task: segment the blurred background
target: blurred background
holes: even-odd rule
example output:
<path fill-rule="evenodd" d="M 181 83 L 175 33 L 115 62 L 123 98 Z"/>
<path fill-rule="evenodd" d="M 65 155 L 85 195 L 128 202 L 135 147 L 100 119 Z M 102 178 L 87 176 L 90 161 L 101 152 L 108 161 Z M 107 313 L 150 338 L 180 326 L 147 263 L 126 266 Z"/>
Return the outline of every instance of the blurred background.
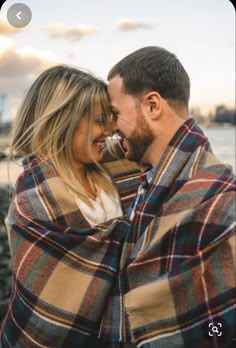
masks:
<path fill-rule="evenodd" d="M 4 223 L 10 195 L 10 188 L 21 169 L 20 160 L 7 164 L 6 157 L 10 140 L 11 125 L 21 101 L 32 82 L 44 69 L 59 63 L 67 63 L 93 72 L 106 80 L 108 71 L 117 61 L 138 48 L 149 45 L 162 46 L 176 54 L 189 74 L 191 81 L 190 111 L 200 124 L 211 141 L 215 153 L 222 161 L 231 165 L 235 172 L 235 10 L 230 0 L 147 0 L 143 1 L 133 0 L 88 0 L 84 1 L 66 0 L 51 1 L 45 0 L 32 0 L 22 1 L 31 9 L 32 19 L 26 27 L 18 29 L 9 24 L 7 20 L 7 11 L 16 1 L 9 0 L 4 3 L 0 12 L 0 322 L 4 315 L 10 293 L 10 278 L 11 274 L 10 257 Z"/>
<path fill-rule="evenodd" d="M 212 143 L 217 154 L 222 160 L 227 161 L 235 168 L 234 154 L 235 133 L 233 127 L 235 123 L 235 10 L 230 0 L 147 0 L 143 1 L 129 0 L 112 1 L 108 0 L 89 0 L 85 1 L 61 0 L 56 2 L 45 0 L 28 0 L 23 2 L 31 9 L 32 19 L 26 27 L 18 29 L 9 24 L 7 20 L 7 10 L 17 1 L 9 0 L 3 4 L 0 15 L 0 155 L 3 159 L 10 139 L 9 134 L 10 127 L 20 103 L 28 88 L 39 74 L 48 67 L 60 63 L 67 63 L 90 71 L 105 79 L 110 68 L 120 59 L 131 52 L 141 47 L 149 45 L 156 45 L 163 46 L 177 55 L 189 74 L 191 81 L 191 88 L 190 111 L 204 128 Z M 6 167 L 1 163 L 0 170 L 0 182 L 6 181 Z M 15 165 L 11 171 L 14 177 L 16 169 Z"/>

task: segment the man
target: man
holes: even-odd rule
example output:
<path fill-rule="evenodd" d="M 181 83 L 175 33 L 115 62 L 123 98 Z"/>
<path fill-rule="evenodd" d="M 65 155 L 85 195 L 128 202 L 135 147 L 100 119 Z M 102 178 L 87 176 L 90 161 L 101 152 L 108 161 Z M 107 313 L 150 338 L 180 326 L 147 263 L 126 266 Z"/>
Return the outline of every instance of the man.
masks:
<path fill-rule="evenodd" d="M 189 117 L 188 106 L 190 94 L 190 83 L 188 75 L 175 55 L 160 47 L 144 47 L 130 54 L 115 65 L 108 74 L 109 83 L 108 88 L 113 114 L 117 121 L 117 130 L 122 139 L 127 159 L 149 165 L 152 169 L 141 177 L 142 183 L 130 211 L 131 226 L 129 230 L 134 242 L 130 242 L 128 250 L 124 247 L 121 259 L 121 270 L 103 317 L 99 338 L 108 342 L 132 342 L 139 347 L 228 347 L 235 335 L 234 265 L 235 195 L 235 180 L 231 169 L 219 162 L 212 152 L 208 140 L 193 119 Z"/>

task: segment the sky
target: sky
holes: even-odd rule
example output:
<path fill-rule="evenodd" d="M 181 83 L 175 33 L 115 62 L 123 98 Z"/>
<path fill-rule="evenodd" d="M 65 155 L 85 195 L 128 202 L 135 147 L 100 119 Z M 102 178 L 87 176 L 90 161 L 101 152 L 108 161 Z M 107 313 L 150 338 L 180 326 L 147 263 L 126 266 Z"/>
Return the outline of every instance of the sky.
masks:
<path fill-rule="evenodd" d="M 11 114 L 13 118 L 28 88 L 39 74 L 50 66 L 60 63 L 66 63 L 89 71 L 98 75 L 106 80 L 107 73 L 114 64 L 126 55 L 139 48 L 152 45 L 161 46 L 176 54 L 189 74 L 191 82 L 191 93 L 190 104 L 191 108 L 199 107 L 202 113 L 214 112 L 216 106 L 222 104 L 230 108 L 235 108 L 235 10 L 230 0 L 98 0 L 88 0 L 84 1 L 74 0 L 19 0 L 30 8 L 32 13 L 32 20 L 25 28 L 17 29 L 11 26 L 7 21 L 6 13 L 9 7 L 18 1 L 7 0 L 2 7 L 0 14 L 0 93 L 7 93 Z"/>

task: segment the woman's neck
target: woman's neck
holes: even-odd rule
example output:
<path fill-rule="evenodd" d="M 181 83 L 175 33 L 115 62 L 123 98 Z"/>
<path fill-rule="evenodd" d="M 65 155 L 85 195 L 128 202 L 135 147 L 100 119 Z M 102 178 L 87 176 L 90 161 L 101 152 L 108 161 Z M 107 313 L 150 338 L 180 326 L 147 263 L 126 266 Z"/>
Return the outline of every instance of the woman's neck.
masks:
<path fill-rule="evenodd" d="M 77 177 L 80 182 L 90 198 L 95 199 L 96 199 L 97 194 L 94 185 L 91 185 L 91 181 L 90 181 L 88 176 L 87 174 L 87 170 L 86 166 L 78 166 L 77 169 Z"/>

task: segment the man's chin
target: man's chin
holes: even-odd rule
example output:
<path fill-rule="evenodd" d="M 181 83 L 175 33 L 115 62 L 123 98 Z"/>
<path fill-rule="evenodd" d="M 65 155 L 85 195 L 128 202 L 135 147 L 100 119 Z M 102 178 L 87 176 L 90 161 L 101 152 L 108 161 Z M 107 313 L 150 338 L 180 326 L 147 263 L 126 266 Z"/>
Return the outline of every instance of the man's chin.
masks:
<path fill-rule="evenodd" d="M 135 155 L 135 148 L 133 151 L 133 146 L 130 146 L 130 145 L 128 142 L 124 148 L 123 146 L 125 153 L 125 159 L 129 160 L 130 161 L 139 162 L 140 158 L 136 158 L 140 156 Z"/>

